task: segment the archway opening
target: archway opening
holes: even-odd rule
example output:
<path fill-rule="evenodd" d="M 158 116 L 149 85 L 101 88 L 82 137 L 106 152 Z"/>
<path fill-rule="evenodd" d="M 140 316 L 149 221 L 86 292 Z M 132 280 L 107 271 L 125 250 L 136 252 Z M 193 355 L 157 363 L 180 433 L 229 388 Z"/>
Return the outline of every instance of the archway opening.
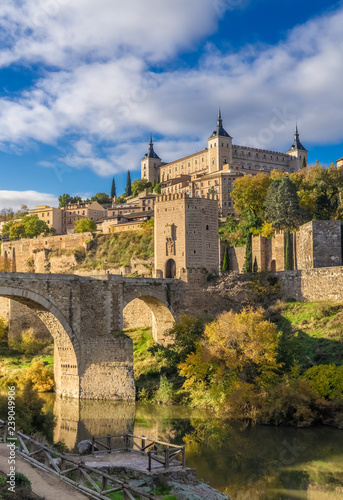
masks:
<path fill-rule="evenodd" d="M 165 278 L 175 278 L 176 274 L 176 264 L 174 260 L 175 259 L 170 259 L 166 262 L 165 271 Z"/>
<path fill-rule="evenodd" d="M 274 272 L 276 271 L 276 261 L 274 258 L 271 262 L 271 271 Z"/>
<path fill-rule="evenodd" d="M 0 296 L 20 305 L 21 312 L 27 310 L 26 319 L 28 326 L 32 315 L 36 323 L 40 320 L 52 337 L 54 341 L 54 370 L 55 392 L 60 395 L 69 397 L 78 398 L 80 393 L 79 382 L 79 348 L 78 343 L 69 325 L 63 316 L 49 301 L 37 294 L 23 290 L 13 288 L 12 291 L 9 287 L 3 288 L 0 287 Z"/>
<path fill-rule="evenodd" d="M 168 343 L 169 339 L 165 335 L 166 332 L 171 329 L 175 322 L 173 314 L 166 304 L 156 297 L 149 295 L 144 295 L 132 299 L 127 302 L 123 310 L 123 328 L 126 329 L 145 328 L 150 327 L 154 341 L 160 343 Z"/>

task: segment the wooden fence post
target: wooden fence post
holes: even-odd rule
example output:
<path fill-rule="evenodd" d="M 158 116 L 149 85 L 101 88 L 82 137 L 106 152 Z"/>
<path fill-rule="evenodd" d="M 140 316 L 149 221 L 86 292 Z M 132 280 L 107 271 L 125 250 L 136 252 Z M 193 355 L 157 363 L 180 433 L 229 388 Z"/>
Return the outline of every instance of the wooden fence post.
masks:
<path fill-rule="evenodd" d="M 182 454 L 182 467 L 185 468 L 186 466 L 185 448 L 185 446 L 183 446 L 182 449 L 183 449 Z"/>
<path fill-rule="evenodd" d="M 107 446 L 109 450 L 108 453 L 111 453 L 111 436 L 109 433 L 107 436 Z"/>
<path fill-rule="evenodd" d="M 107 477 L 103 476 L 102 479 L 102 491 L 108 490 L 107 489 L 107 485 L 108 481 Z"/>
<path fill-rule="evenodd" d="M 95 447 L 95 438 L 93 435 L 92 439 L 92 443 L 91 454 L 94 455 Z"/>
<path fill-rule="evenodd" d="M 145 436 L 142 436 L 141 443 L 141 450 L 144 454 L 144 451 L 146 444 Z"/>
<path fill-rule="evenodd" d="M 165 450 L 165 469 L 168 470 L 169 468 L 169 453 L 170 451 L 168 446 Z"/>
<path fill-rule="evenodd" d="M 148 454 L 148 469 L 150 473 L 151 470 L 151 453 L 153 452 L 149 451 Z"/>

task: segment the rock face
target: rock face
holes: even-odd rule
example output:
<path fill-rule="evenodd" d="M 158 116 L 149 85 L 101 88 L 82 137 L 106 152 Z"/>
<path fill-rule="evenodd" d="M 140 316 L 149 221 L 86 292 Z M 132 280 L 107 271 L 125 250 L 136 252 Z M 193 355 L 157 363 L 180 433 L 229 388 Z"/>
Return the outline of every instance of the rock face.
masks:
<path fill-rule="evenodd" d="M 187 485 L 173 482 L 169 482 L 168 485 L 172 487 L 169 495 L 173 495 L 180 500 L 204 500 L 202 499 L 211 500 L 230 500 L 224 493 L 220 493 L 209 486 L 207 484 L 198 482 L 196 485 Z"/>
<path fill-rule="evenodd" d="M 79 454 L 91 454 L 92 450 L 92 441 L 90 440 L 82 440 L 84 441 L 80 441 L 77 446 Z M 99 449 L 95 447 L 94 450 L 96 451 Z"/>

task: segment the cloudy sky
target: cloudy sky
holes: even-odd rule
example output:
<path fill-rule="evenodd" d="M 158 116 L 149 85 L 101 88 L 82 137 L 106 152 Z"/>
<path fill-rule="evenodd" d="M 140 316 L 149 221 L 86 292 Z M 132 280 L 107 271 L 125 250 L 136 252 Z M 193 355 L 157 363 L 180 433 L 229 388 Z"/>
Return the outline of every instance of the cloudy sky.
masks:
<path fill-rule="evenodd" d="M 302 141 L 309 151 L 309 162 L 317 160 L 329 164 L 343 155 L 343 3 L 322 0 L 189 0 L 0 0 L 0 163 L 0 207 L 53 203 L 59 194 L 67 193 L 88 196 L 100 191 L 109 192 L 112 176 L 116 179 L 117 191 L 123 192 L 127 170 L 131 170 L 133 179 L 139 177 L 140 160 L 146 151 L 150 133 L 154 136 L 155 149 L 165 162 L 204 148 L 207 138 L 215 127 L 218 105 L 221 106 L 225 127 L 235 143 L 286 152 L 291 143 L 297 120 Z"/>

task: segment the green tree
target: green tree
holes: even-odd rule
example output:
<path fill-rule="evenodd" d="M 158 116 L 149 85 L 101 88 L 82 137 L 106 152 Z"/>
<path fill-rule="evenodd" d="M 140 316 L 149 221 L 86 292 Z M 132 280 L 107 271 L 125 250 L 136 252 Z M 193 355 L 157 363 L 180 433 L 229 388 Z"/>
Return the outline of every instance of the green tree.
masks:
<path fill-rule="evenodd" d="M 127 176 L 127 180 L 125 192 L 125 196 L 128 197 L 132 195 L 131 177 L 130 172 L 131 171 L 128 171 Z"/>
<path fill-rule="evenodd" d="M 154 194 L 161 195 L 161 183 L 157 183 L 154 187 L 154 191 L 156 193 Z"/>
<path fill-rule="evenodd" d="M 229 271 L 229 251 L 227 245 L 225 248 L 223 260 L 222 269 L 223 272 L 228 271 Z"/>
<path fill-rule="evenodd" d="M 71 196 L 68 194 L 64 194 L 58 197 L 59 204 L 59 208 L 62 208 L 69 204 L 73 203 L 82 202 L 82 200 L 80 196 Z"/>
<path fill-rule="evenodd" d="M 285 270 L 288 271 L 293 270 L 293 257 L 292 246 L 291 235 L 289 230 L 286 231 L 286 236 L 285 255 Z"/>
<path fill-rule="evenodd" d="M 113 176 L 112 182 L 110 195 L 111 201 L 116 195 L 116 187 L 114 178 Z"/>
<path fill-rule="evenodd" d="M 253 267 L 253 271 L 254 273 L 258 272 L 258 267 L 256 255 L 255 257 Z"/>
<path fill-rule="evenodd" d="M 246 273 L 251 273 L 252 271 L 252 234 L 251 231 L 248 235 L 247 243 L 246 245 L 246 249 L 245 260 L 244 269 Z"/>
<path fill-rule="evenodd" d="M 118 204 L 124 204 L 126 203 L 126 199 L 124 194 L 123 194 L 118 197 L 116 199 L 115 203 Z"/>
<path fill-rule="evenodd" d="M 261 225 L 264 219 L 264 204 L 268 189 L 272 181 L 271 177 L 266 174 L 261 173 L 254 176 L 247 175 L 236 179 L 232 191 L 231 195 L 234 201 L 235 211 L 241 218 L 245 218 L 247 214 L 251 214 L 255 220 L 256 225 Z"/>
<path fill-rule="evenodd" d="M 111 203 L 111 199 L 110 198 L 106 193 L 101 192 L 99 193 L 98 193 L 91 198 L 91 201 L 95 201 L 99 203 L 100 204 L 104 204 Z"/>
<path fill-rule="evenodd" d="M 55 230 L 47 225 L 44 221 L 39 219 L 37 215 L 32 215 L 30 216 L 24 216 L 21 220 L 16 222 L 12 221 L 4 225 L 2 233 L 5 236 L 9 236 L 10 240 L 15 240 L 23 238 L 31 238 L 36 237 L 42 235 L 54 234 Z"/>
<path fill-rule="evenodd" d="M 290 179 L 289 176 L 285 176 L 280 179 L 277 179 L 272 182 L 269 188 L 265 202 L 265 214 L 266 220 L 272 223 L 273 227 L 280 230 L 289 230 L 294 229 L 304 222 L 304 211 L 300 208 L 298 196 L 295 186 Z"/>
<path fill-rule="evenodd" d="M 147 181 L 146 179 L 139 179 L 132 182 L 131 191 L 133 196 L 137 196 L 138 194 L 146 189 L 152 187 L 152 183 Z"/>
<path fill-rule="evenodd" d="M 85 219 L 80 219 L 76 222 L 75 227 L 75 233 L 79 233 L 90 232 L 95 231 L 97 228 L 95 221 L 88 218 L 83 218 Z"/>

